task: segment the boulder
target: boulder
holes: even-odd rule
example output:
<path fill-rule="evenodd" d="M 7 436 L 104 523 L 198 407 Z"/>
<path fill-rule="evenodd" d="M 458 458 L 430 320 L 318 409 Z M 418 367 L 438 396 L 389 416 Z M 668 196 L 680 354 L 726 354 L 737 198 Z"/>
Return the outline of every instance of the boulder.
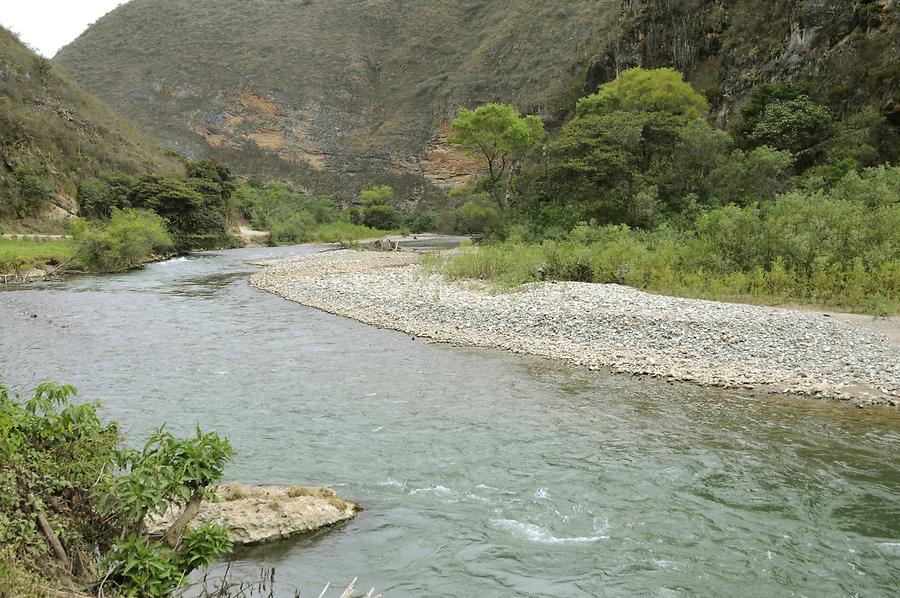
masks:
<path fill-rule="evenodd" d="M 227 483 L 216 488 L 217 502 L 204 501 L 197 516 L 191 522 L 192 527 L 207 522 L 229 525 L 231 539 L 236 546 L 260 544 L 286 539 L 298 534 L 316 530 L 354 517 L 360 510 L 357 504 L 343 499 L 327 488 L 295 486 L 252 486 L 236 483 Z M 148 532 L 152 535 L 162 535 L 181 512 L 181 506 L 168 509 L 164 515 L 148 517 L 147 524 Z"/>

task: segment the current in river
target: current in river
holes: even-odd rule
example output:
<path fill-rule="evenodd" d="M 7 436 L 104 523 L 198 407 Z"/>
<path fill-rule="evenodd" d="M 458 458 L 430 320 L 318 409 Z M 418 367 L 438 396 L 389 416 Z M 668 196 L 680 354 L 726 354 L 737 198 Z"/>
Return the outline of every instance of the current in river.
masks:
<path fill-rule="evenodd" d="M 356 576 L 365 590 L 373 586 L 386 597 L 801 596 L 896 596 L 900 583 L 900 416 L 895 412 L 807 400 L 753 396 L 585 370 L 503 352 L 432 344 L 296 305 L 248 286 L 252 260 L 323 249 L 307 247 L 206 252 L 117 275 L 75 277 L 65 282 L 0 291 L 0 372 L 9 386 L 24 394 L 40 381 L 53 380 L 77 385 L 81 398 L 102 400 L 104 416 L 120 420 L 131 444 L 140 444 L 162 422 L 179 435 L 192 434 L 195 425 L 228 436 L 238 453 L 225 478 L 248 483 L 327 485 L 365 508 L 355 520 L 304 537 L 234 554 L 236 570 L 251 577 L 262 567 L 275 567 L 282 594 L 316 597 L 327 582 L 343 587 Z"/>

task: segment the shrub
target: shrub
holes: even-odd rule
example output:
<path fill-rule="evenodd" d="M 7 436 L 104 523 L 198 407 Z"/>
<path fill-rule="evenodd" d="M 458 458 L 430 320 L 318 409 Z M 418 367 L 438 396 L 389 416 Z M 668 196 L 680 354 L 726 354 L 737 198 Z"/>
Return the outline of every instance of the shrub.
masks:
<path fill-rule="evenodd" d="M 157 256 L 170 254 L 175 248 L 174 244 L 166 229 L 165 222 L 158 215 L 131 209 L 122 211 L 114 208 L 108 222 L 89 225 L 82 222 L 75 229 L 75 238 L 78 245 L 77 259 L 82 268 L 93 271 L 116 272 L 134 268 Z"/>
<path fill-rule="evenodd" d="M 48 383 L 38 386 L 33 397 L 23 402 L 0 383 L 0 540 L 4 562 L 0 567 L 0 587 L 18 594 L 35 587 L 52 585 L 57 565 L 65 569 L 72 562 L 79 562 L 74 572 L 85 586 L 102 582 L 117 595 L 159 597 L 170 596 L 194 569 L 206 565 L 232 547 L 225 527 L 206 524 L 186 533 L 184 525 L 173 525 L 162 540 L 152 539 L 143 532 L 143 518 L 149 512 L 162 512 L 170 503 L 195 504 L 221 478 L 223 465 L 234 455 L 228 442 L 214 434 L 197 433 L 192 439 L 178 440 L 160 429 L 141 451 L 123 448 L 117 423 L 103 423 L 97 415 L 97 404 L 74 404 L 75 388 Z M 45 516 L 50 532 L 35 526 L 35 511 Z M 49 549 L 55 539 L 57 547 Z"/>
<path fill-rule="evenodd" d="M 507 242 L 468 251 L 440 266 L 451 279 L 467 277 L 491 279 L 506 283 L 523 283 L 543 278 L 627 284 L 658 292 L 715 298 L 750 298 L 769 301 L 809 301 L 885 314 L 900 312 L 900 185 L 896 184 L 900 169 L 883 167 L 849 174 L 829 191 L 796 191 L 780 195 L 770 202 L 745 206 L 728 205 L 705 212 L 691 229 L 680 232 L 664 226 L 648 232 L 621 226 L 578 225 L 564 238 L 536 243 Z"/>
<path fill-rule="evenodd" d="M 406 216 L 403 223 L 405 227 L 409 229 L 411 233 L 415 234 L 435 231 L 438 227 L 438 216 L 436 212 L 432 211 L 416 211 Z"/>

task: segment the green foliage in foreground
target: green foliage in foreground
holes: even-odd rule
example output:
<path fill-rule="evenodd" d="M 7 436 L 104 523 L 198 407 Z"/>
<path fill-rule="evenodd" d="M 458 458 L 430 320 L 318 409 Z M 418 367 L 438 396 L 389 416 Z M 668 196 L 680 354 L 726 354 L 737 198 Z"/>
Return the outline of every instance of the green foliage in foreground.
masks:
<path fill-rule="evenodd" d="M 85 270 L 103 272 L 119 272 L 135 268 L 155 258 L 170 255 L 175 251 L 175 245 L 168 233 L 163 219 L 155 213 L 130 209 L 123 211 L 113 207 L 110 219 L 89 224 L 83 221 L 77 223 L 74 230 L 75 239 L 78 246 L 77 259 L 80 266 Z"/>
<path fill-rule="evenodd" d="M 830 190 L 793 191 L 779 196 L 772 202 L 745 206 L 729 205 L 704 212 L 691 226 L 682 230 L 665 226 L 647 232 L 620 225 L 603 226 L 582 224 L 560 238 L 529 244 L 515 239 L 465 252 L 440 266 L 449 278 L 478 278 L 518 284 L 546 279 L 625 284 L 660 293 L 720 299 L 824 304 L 885 315 L 900 312 L 900 167 L 867 169 L 862 175 L 850 173 Z"/>
<path fill-rule="evenodd" d="M 123 447 L 117 423 L 102 423 L 97 414 L 97 404 L 72 402 L 76 389 L 50 383 L 39 386 L 31 399 L 21 400 L 0 384 L 0 564 L 0 587 L 11 596 L 42 595 L 44 589 L 68 581 L 85 586 L 104 580 L 105 592 L 126 596 L 164 597 L 183 584 L 188 574 L 231 549 L 226 527 L 206 525 L 193 529 L 170 530 L 174 542 L 149 537 L 143 529 L 145 515 L 164 511 L 170 503 L 183 504 L 195 500 L 221 479 L 223 466 L 234 454 L 228 442 L 214 434 L 198 433 L 188 440 L 178 440 L 161 428 L 140 451 Z M 45 517 L 64 554 L 48 548 L 48 536 L 38 524 L 38 513 Z"/>

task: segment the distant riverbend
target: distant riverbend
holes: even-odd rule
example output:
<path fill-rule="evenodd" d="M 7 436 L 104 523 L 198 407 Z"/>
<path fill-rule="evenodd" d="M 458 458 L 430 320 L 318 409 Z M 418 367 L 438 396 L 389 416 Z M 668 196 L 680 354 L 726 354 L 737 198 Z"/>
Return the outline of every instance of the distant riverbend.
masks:
<path fill-rule="evenodd" d="M 252 285 L 305 305 L 381 327 L 445 343 L 496 348 L 565 361 L 593 369 L 607 367 L 617 372 L 695 382 L 703 385 L 843 399 L 857 403 L 896 406 L 900 400 L 900 342 L 858 318 L 852 319 L 805 311 L 660 296 L 618 285 L 568 282 L 537 283 L 502 293 L 479 282 L 450 282 L 421 268 L 419 254 L 340 251 L 277 259 L 251 278 Z M 889 333 L 896 319 L 881 327 Z"/>

